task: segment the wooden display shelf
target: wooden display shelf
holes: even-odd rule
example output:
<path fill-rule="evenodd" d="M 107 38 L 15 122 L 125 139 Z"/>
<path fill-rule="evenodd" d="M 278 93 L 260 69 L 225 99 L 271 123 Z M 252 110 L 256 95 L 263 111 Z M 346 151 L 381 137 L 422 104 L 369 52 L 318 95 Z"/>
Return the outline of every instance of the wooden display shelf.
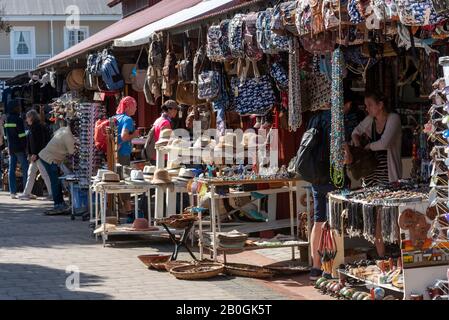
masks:
<path fill-rule="evenodd" d="M 291 178 L 287 179 L 259 179 L 253 180 L 249 179 L 243 180 L 236 180 L 204 179 L 199 179 L 197 180 L 198 182 L 207 184 L 210 186 L 214 185 L 215 186 L 228 186 L 237 185 L 260 184 L 283 183 L 295 182 L 299 182 L 301 180 L 298 178 Z"/>

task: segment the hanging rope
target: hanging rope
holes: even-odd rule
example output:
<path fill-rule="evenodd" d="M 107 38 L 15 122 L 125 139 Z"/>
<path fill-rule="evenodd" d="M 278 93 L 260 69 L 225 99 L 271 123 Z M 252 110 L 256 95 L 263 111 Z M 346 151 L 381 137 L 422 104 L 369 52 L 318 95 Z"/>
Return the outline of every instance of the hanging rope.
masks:
<path fill-rule="evenodd" d="M 343 95 L 343 68 L 344 62 L 342 53 L 340 47 L 333 51 L 332 60 L 332 80 L 331 103 L 331 135 L 330 158 L 330 174 L 333 184 L 338 188 L 342 188 L 344 184 L 344 154 L 343 150 L 344 134 L 344 119 L 343 108 L 344 104 Z"/>

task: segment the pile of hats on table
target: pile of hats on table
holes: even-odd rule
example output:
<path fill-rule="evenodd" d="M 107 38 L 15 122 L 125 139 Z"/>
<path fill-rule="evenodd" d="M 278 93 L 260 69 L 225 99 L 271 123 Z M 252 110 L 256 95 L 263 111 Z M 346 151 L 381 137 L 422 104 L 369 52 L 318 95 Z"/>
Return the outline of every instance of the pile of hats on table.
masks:
<path fill-rule="evenodd" d="M 248 238 L 248 235 L 235 230 L 228 232 L 221 232 L 217 233 L 218 245 L 219 247 L 227 249 L 242 249 L 245 245 Z M 204 243 L 207 245 L 212 245 L 213 241 L 213 232 L 205 232 L 204 235 Z"/>

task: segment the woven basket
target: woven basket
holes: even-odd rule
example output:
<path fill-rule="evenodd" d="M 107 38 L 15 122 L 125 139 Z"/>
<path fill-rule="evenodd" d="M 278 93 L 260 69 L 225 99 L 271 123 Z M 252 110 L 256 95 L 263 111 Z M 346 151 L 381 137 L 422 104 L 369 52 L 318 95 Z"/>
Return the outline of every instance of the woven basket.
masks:
<path fill-rule="evenodd" d="M 211 278 L 217 276 L 224 271 L 224 265 L 217 263 L 200 263 L 200 264 L 184 266 L 180 266 L 172 268 L 170 272 L 173 275 L 178 279 L 185 280 L 193 280 L 206 279 Z"/>
<path fill-rule="evenodd" d="M 275 272 L 267 268 L 252 265 L 235 263 L 227 263 L 225 266 L 225 273 L 229 275 L 254 278 L 268 278 L 274 276 Z"/>
<path fill-rule="evenodd" d="M 157 224 L 165 224 L 169 227 L 177 229 L 183 229 L 189 226 L 192 222 L 197 220 L 197 217 L 192 216 L 174 215 L 167 218 L 157 220 Z"/>
<path fill-rule="evenodd" d="M 294 261 L 281 261 L 283 262 L 278 262 L 273 264 L 267 265 L 263 267 L 273 271 L 277 274 L 287 275 L 301 273 L 305 273 L 310 271 L 310 267 L 302 265 Z"/>
<path fill-rule="evenodd" d="M 160 263 L 151 263 L 151 267 L 156 270 L 161 271 L 167 271 L 166 268 L 166 266 L 167 262 L 162 262 Z"/>
<path fill-rule="evenodd" d="M 169 272 L 170 272 L 172 268 L 176 267 L 181 266 L 191 265 L 192 263 L 187 261 L 183 261 L 173 260 L 175 261 L 170 261 L 164 264 L 165 270 Z"/>
<path fill-rule="evenodd" d="M 171 255 L 161 254 L 149 254 L 147 255 L 139 255 L 138 258 L 149 268 L 153 268 L 152 264 L 155 263 L 161 263 L 169 261 Z"/>

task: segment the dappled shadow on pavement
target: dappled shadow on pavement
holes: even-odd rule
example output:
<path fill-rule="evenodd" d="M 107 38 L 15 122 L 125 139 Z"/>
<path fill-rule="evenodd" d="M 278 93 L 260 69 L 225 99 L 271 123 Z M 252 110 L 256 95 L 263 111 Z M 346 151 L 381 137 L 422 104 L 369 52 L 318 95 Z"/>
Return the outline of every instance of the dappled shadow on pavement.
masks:
<path fill-rule="evenodd" d="M 95 275 L 83 273 L 79 273 L 79 289 L 71 290 L 67 287 L 66 282 L 68 283 L 70 288 L 73 288 L 74 281 L 72 280 L 77 278 L 73 272 L 68 273 L 64 270 L 57 269 L 31 264 L 0 263 L 0 300 L 7 299 L 34 299 L 98 299 L 107 299 L 111 296 L 102 293 L 92 292 L 95 287 L 100 287 L 103 282 L 101 277 Z"/>

